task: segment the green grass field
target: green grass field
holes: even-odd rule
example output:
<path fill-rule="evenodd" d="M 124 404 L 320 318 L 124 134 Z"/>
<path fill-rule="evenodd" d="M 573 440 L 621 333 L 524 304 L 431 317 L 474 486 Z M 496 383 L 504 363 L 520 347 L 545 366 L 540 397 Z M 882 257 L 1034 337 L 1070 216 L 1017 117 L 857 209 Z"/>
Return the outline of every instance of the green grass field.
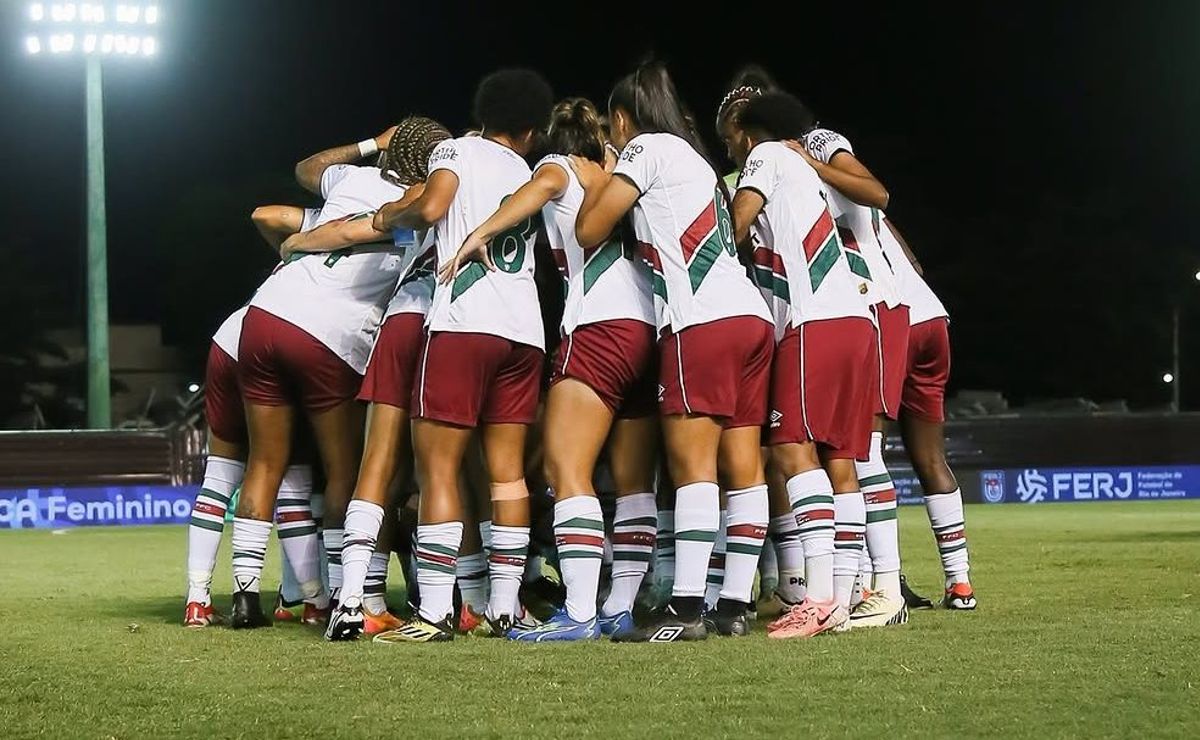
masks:
<path fill-rule="evenodd" d="M 917 612 L 905 627 L 776 644 L 762 635 L 688 645 L 518 645 L 478 638 L 425 646 L 323 643 L 316 631 L 291 625 L 240 634 L 221 628 L 193 631 L 181 629 L 185 528 L 80 529 L 57 535 L 42 531 L 0 533 L 0 733 L 4 737 L 391 737 L 811 737 L 885 734 L 947 736 L 1200 736 L 1200 594 L 1200 503 L 1196 502 L 968 507 L 968 526 L 979 609 L 976 613 Z M 940 571 L 923 511 L 905 507 L 901 516 L 906 569 L 916 588 L 931 595 L 940 589 Z M 227 553 L 216 582 L 229 583 Z"/>

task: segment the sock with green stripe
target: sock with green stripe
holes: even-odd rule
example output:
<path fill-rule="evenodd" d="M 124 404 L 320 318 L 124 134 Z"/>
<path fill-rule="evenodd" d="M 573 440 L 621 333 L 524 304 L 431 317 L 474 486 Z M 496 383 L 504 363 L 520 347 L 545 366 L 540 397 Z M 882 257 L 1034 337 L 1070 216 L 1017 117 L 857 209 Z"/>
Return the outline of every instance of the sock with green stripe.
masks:
<path fill-rule="evenodd" d="M 361 606 L 363 601 L 366 578 L 384 516 L 384 511 L 381 506 L 364 500 L 354 499 L 348 505 L 345 518 L 341 557 L 342 563 L 342 582 L 339 600 L 341 604 L 349 606 Z"/>
<path fill-rule="evenodd" d="M 719 486 L 714 482 L 697 482 L 678 487 L 674 516 L 676 557 L 672 601 L 675 611 L 686 618 L 697 618 L 703 607 L 707 572 L 720 522 L 719 497 Z"/>
<path fill-rule="evenodd" d="M 834 598 L 835 526 L 835 501 L 832 484 L 825 470 L 818 468 L 790 477 L 786 483 L 787 493 L 797 527 L 797 536 L 803 549 L 806 596 L 816 601 L 826 602 Z"/>
<path fill-rule="evenodd" d="M 599 501 L 594 495 L 578 495 L 557 502 L 554 507 L 554 530 L 561 572 L 566 590 L 565 608 L 570 619 L 583 623 L 595 618 L 598 587 L 604 547 L 604 521 Z"/>
<path fill-rule="evenodd" d="M 778 581 L 775 590 L 779 597 L 788 604 L 797 604 L 804 600 L 807 593 L 806 587 L 805 560 L 804 546 L 800 539 L 795 515 L 790 512 L 770 519 L 769 535 L 774 544 L 778 559 Z M 764 597 L 770 595 L 764 591 Z M 832 556 L 830 552 L 830 566 Z"/>
<path fill-rule="evenodd" d="M 926 494 L 925 505 L 942 562 L 947 588 L 958 582 L 969 583 L 969 561 L 965 528 L 965 518 L 960 488 L 948 493 Z"/>
<path fill-rule="evenodd" d="M 462 539 L 463 522 L 448 522 L 436 524 L 418 524 L 415 557 L 420 598 L 419 617 L 432 623 L 441 622 L 451 615 L 453 608 L 453 595 L 458 554 Z"/>
<path fill-rule="evenodd" d="M 363 603 L 365 608 L 373 614 L 381 614 L 387 611 L 387 581 L 391 558 L 391 552 L 375 552 L 371 553 L 363 589 Z"/>
<path fill-rule="evenodd" d="M 311 509 L 312 481 L 312 471 L 309 465 L 294 465 L 287 469 L 281 482 L 276 503 L 276 515 L 277 533 L 281 547 L 305 600 L 312 600 L 319 597 L 323 589 L 320 574 L 318 533 L 316 523 Z"/>
<path fill-rule="evenodd" d="M 210 454 L 206 462 L 203 483 L 194 503 L 188 530 L 188 554 L 187 558 L 188 602 L 198 602 L 206 605 L 211 602 L 210 590 L 213 572 L 223 530 L 225 518 L 233 492 L 241 483 L 245 470 L 245 464 L 239 461 Z"/>
<path fill-rule="evenodd" d="M 324 528 L 321 533 L 324 551 L 326 556 L 328 584 L 331 597 L 340 601 L 340 592 L 343 585 L 343 568 L 342 561 L 344 537 L 344 528 Z"/>
<path fill-rule="evenodd" d="M 482 551 L 468 554 L 460 554 L 457 564 L 456 573 L 457 584 L 464 604 L 468 606 L 474 614 L 483 614 L 486 610 L 488 599 L 488 570 L 486 554 Z"/>
<path fill-rule="evenodd" d="M 724 599 L 746 603 L 751 601 L 754 581 L 769 522 L 769 507 L 766 483 L 745 489 L 727 491 L 726 550 L 724 580 L 719 596 Z"/>
<path fill-rule="evenodd" d="M 675 535 L 675 514 L 673 509 L 664 509 L 657 512 L 656 534 L 653 575 L 655 587 L 662 593 L 668 593 L 672 590 L 675 576 L 676 552 Z"/>
<path fill-rule="evenodd" d="M 636 598 L 649 567 L 654 548 L 657 523 L 655 497 L 653 493 L 639 493 L 616 497 L 612 542 L 613 557 L 610 593 L 601 610 L 604 615 L 611 616 L 633 610 Z"/>
<path fill-rule="evenodd" d="M 516 617 L 519 609 L 519 591 L 522 581 L 528 554 L 530 538 L 530 528 L 525 526 L 499 525 L 493 522 L 491 533 L 492 545 L 489 556 L 489 570 L 490 592 L 487 613 L 488 618 L 495 619 L 505 615 Z"/>
<path fill-rule="evenodd" d="M 835 528 L 833 566 L 834 597 L 840 605 L 848 609 L 850 605 L 855 583 L 859 572 L 860 559 L 865 539 L 865 503 L 861 491 L 834 493 Z"/>
<path fill-rule="evenodd" d="M 872 432 L 869 459 L 865 462 L 856 462 L 856 470 L 866 506 L 866 545 L 874 575 L 871 587 L 875 590 L 881 590 L 895 597 L 899 596 L 901 563 L 898 538 L 896 492 L 882 455 L 882 432 Z"/>
<path fill-rule="evenodd" d="M 718 516 L 718 529 L 715 537 L 706 575 L 706 586 L 704 600 L 705 610 L 711 610 L 715 608 L 725 576 L 726 562 L 726 530 L 727 520 L 725 510 L 720 510 Z"/>
<path fill-rule="evenodd" d="M 233 520 L 232 535 L 232 563 L 234 587 L 237 592 L 259 593 L 267 546 L 273 522 L 237 517 Z"/>

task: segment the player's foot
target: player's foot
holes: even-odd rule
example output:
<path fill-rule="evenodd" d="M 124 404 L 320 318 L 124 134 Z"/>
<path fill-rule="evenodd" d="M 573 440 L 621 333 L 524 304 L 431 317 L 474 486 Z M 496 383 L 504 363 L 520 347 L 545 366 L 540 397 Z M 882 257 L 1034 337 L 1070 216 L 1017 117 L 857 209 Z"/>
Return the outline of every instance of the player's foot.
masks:
<path fill-rule="evenodd" d="M 364 621 L 364 633 L 370 636 L 402 627 L 404 622 L 389 611 L 384 611 L 380 613 L 376 613 L 372 612 L 364 606 L 362 610 Z"/>
<path fill-rule="evenodd" d="M 596 617 L 583 622 L 572 620 L 565 611 L 554 615 L 552 618 L 532 629 L 526 630 L 513 630 L 508 633 L 508 638 L 515 641 L 532 642 L 571 641 L 596 640 L 602 635 Z"/>
<path fill-rule="evenodd" d="M 635 629 L 634 617 L 631 611 L 624 611 L 612 616 L 599 615 L 598 624 L 602 634 L 608 636 L 615 637 L 618 635 L 628 634 Z"/>
<path fill-rule="evenodd" d="M 240 591 L 234 593 L 230 622 L 230 626 L 234 629 L 251 629 L 270 625 L 262 612 L 260 594 L 255 592 Z"/>
<path fill-rule="evenodd" d="M 728 637 L 739 637 L 747 635 L 750 631 L 745 604 L 720 598 L 715 608 L 705 613 L 703 617 L 703 622 L 708 633 Z"/>
<path fill-rule="evenodd" d="M 297 617 L 295 613 L 292 609 L 300 605 L 303 602 L 290 602 L 283 598 L 282 589 L 278 592 L 272 619 L 276 622 L 290 622 L 297 621 Z"/>
<path fill-rule="evenodd" d="M 657 613 L 652 621 L 644 627 L 636 628 L 625 634 L 613 636 L 613 642 L 644 642 L 659 643 L 703 640 L 707 638 L 707 631 L 703 620 L 699 617 L 692 619 L 686 619 L 677 614 L 672 606 L 668 605 L 663 611 Z"/>
<path fill-rule="evenodd" d="M 183 623 L 185 627 L 196 628 L 206 627 L 212 625 L 220 624 L 223 619 L 211 604 L 205 604 L 198 602 L 188 602 L 185 607 L 185 613 Z"/>
<path fill-rule="evenodd" d="M 325 633 L 325 639 L 329 641 L 354 641 L 364 632 L 364 614 L 362 608 L 357 606 L 343 606 L 338 607 L 331 615 Z"/>
<path fill-rule="evenodd" d="M 776 592 L 772 592 L 768 598 L 760 599 L 757 603 L 757 617 L 765 619 L 775 619 L 789 611 L 794 604 L 785 600 Z"/>
<path fill-rule="evenodd" d="M 549 620 L 565 605 L 566 595 L 565 586 L 543 575 L 533 581 L 521 584 L 519 595 L 519 600 L 526 610 L 540 620 Z"/>
<path fill-rule="evenodd" d="M 898 595 L 893 595 L 885 591 L 874 591 L 871 595 L 857 606 L 850 614 L 851 623 L 854 628 L 871 627 L 896 626 L 906 624 L 909 616 L 908 606 L 903 598 Z"/>
<path fill-rule="evenodd" d="M 461 607 L 457 624 L 456 631 L 461 634 L 470 634 L 483 623 L 485 618 L 483 614 L 478 613 L 471 609 L 469 605 L 464 603 Z"/>
<path fill-rule="evenodd" d="M 905 575 L 901 574 L 900 579 L 902 596 L 910 609 L 929 609 L 933 608 L 933 602 L 929 599 L 917 594 L 909 585 Z"/>
<path fill-rule="evenodd" d="M 304 606 L 303 614 L 300 621 L 305 625 L 325 627 L 330 620 L 334 607 L 332 603 L 330 607 L 325 608 L 321 608 L 306 602 Z"/>
<path fill-rule="evenodd" d="M 514 621 L 512 616 L 508 615 L 501 615 L 494 619 L 485 615 L 482 620 L 475 628 L 470 631 L 471 635 L 477 637 L 485 637 L 500 638 L 507 637 L 509 633 L 514 627 Z"/>
<path fill-rule="evenodd" d="M 849 625 L 849 615 L 844 607 L 840 606 L 833 600 L 822 602 L 807 599 L 799 604 L 795 605 L 768 626 L 768 637 L 775 639 L 808 638 L 825 632 L 840 631 L 843 625 Z"/>
<path fill-rule="evenodd" d="M 952 585 L 946 592 L 943 601 L 943 607 L 952 610 L 975 610 L 977 603 L 972 588 L 969 583 L 960 582 Z"/>
<path fill-rule="evenodd" d="M 410 643 L 443 642 L 452 641 L 454 636 L 450 618 L 438 623 L 430 623 L 419 617 L 406 623 L 397 629 L 380 633 L 374 636 L 373 641 L 379 643 Z"/>

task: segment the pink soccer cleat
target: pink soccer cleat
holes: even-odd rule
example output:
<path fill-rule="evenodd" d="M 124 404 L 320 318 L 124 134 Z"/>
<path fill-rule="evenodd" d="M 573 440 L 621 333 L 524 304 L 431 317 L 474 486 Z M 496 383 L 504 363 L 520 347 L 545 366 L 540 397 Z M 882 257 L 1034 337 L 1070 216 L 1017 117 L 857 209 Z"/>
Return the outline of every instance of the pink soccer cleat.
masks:
<path fill-rule="evenodd" d="M 768 637 L 775 639 L 808 638 L 826 632 L 833 631 L 849 622 L 849 613 L 834 601 L 820 602 L 807 599 L 799 604 L 794 606 L 768 626 Z"/>

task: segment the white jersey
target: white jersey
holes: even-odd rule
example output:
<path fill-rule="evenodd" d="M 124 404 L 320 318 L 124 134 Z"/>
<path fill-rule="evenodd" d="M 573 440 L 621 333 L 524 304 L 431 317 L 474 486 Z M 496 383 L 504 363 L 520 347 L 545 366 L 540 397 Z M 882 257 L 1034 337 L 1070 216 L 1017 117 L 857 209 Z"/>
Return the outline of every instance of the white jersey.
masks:
<path fill-rule="evenodd" d="M 652 325 L 656 324 L 649 268 L 632 254 L 626 254 L 620 239 L 615 237 L 592 249 L 582 249 L 578 244 L 575 227 L 576 219 L 584 197 L 584 192 L 567 157 L 559 155 L 551 155 L 542 159 L 535 167 L 535 171 L 545 166 L 556 166 L 566 173 L 568 183 L 564 192 L 543 207 L 543 221 L 556 263 L 568 285 L 561 327 L 564 336 L 575 330 L 578 326 L 611 320 L 632 319 Z"/>
<path fill-rule="evenodd" d="M 397 314 L 412 313 L 427 315 L 431 305 L 436 279 L 437 251 L 435 233 L 434 229 L 429 229 L 418 241 L 419 246 L 414 249 L 407 249 L 402 258 L 401 275 L 385 312 L 385 319 Z"/>
<path fill-rule="evenodd" d="M 883 302 L 891 309 L 900 303 L 894 271 L 883 251 L 877 235 L 877 226 L 872 217 L 872 209 L 854 202 L 830 186 L 826 188 L 829 193 L 829 204 L 853 272 L 869 279 L 866 299 L 871 304 Z M 850 143 L 845 137 L 828 129 L 818 128 L 806 133 L 804 144 L 814 158 L 828 165 L 838 152 L 854 153 Z"/>
<path fill-rule="evenodd" d="M 544 337 L 540 306 L 534 276 L 534 246 L 538 219 L 532 218 L 495 236 L 489 245 L 490 255 L 497 269 L 492 272 L 476 261 L 461 268 L 450 285 L 436 285 L 427 325 L 429 330 L 488 334 L 544 349 Z M 530 179 L 531 171 L 524 159 L 507 147 L 482 137 L 467 137 L 441 142 L 429 159 L 429 175 L 440 170 L 452 171 L 459 179 L 457 191 L 447 213 L 436 225 L 438 265 L 451 261 L 468 236 L 498 209 L 503 201 Z"/>
<path fill-rule="evenodd" d="M 394 292 L 404 262 L 401 255 L 372 248 L 351 248 L 334 252 L 300 255 L 276 268 L 251 300 L 250 304 L 293 324 L 321 342 L 360 374 L 364 372 L 386 306 Z M 317 226 L 348 216 L 367 217 L 387 202 L 400 199 L 406 190 L 383 179 L 377 168 L 337 165 L 326 169 L 321 179 L 321 188 L 326 201 L 316 222 Z"/>
<path fill-rule="evenodd" d="M 755 224 L 755 275 L 760 287 L 772 306 L 776 319 L 776 335 L 780 338 L 788 325 L 798 327 L 805 322 L 852 317 L 872 318 L 862 298 L 863 280 L 852 275 L 826 201 L 825 189 L 815 171 L 798 155 L 779 142 L 765 142 L 757 145 L 749 154 L 739 182 L 739 188 L 757 191 L 766 202 Z M 790 313 L 788 320 L 781 325 L 780 318 Z"/>
<path fill-rule="evenodd" d="M 238 356 L 242 323 L 249 306 L 248 302 L 224 320 L 213 337 L 212 341 L 232 358 L 236 360 Z M 304 232 L 313 228 L 320 213 L 320 209 L 304 208 L 299 232 Z"/>
<path fill-rule="evenodd" d="M 912 265 L 902 247 L 886 223 L 886 217 L 877 212 L 878 216 L 882 221 L 879 236 L 884 252 L 895 269 L 899 294 L 902 303 L 910 307 L 910 324 L 914 325 L 936 318 L 948 318 L 947 310 L 928 284 Z"/>
<path fill-rule="evenodd" d="M 614 173 L 627 178 L 641 193 L 633 212 L 635 232 L 651 268 L 659 330 L 678 332 L 687 327 L 736 316 L 752 316 L 772 321 L 767 305 L 738 260 L 728 207 L 712 168 L 684 139 L 668 133 L 639 134 L 625 146 Z"/>

